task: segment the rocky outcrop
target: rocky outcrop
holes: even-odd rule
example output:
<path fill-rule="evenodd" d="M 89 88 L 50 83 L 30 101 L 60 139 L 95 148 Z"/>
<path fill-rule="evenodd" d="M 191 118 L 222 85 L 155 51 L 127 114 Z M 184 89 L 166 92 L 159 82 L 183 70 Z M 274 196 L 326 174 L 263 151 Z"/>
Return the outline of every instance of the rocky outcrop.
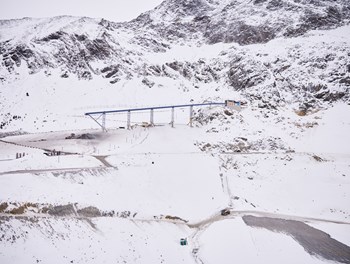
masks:
<path fill-rule="evenodd" d="M 277 0 L 231 1 L 199 0 L 194 1 L 167 0 L 153 10 L 145 13 L 130 22 L 122 23 L 86 18 L 62 17 L 40 19 L 0 20 L 0 83 L 9 82 L 26 69 L 31 75 L 42 71 L 49 77 L 52 70 L 59 70 L 61 79 L 75 77 L 82 79 L 104 78 L 106 83 L 117 84 L 122 80 L 138 78 L 140 83 L 150 88 L 157 86 L 157 77 L 169 78 L 186 86 L 184 90 L 201 87 L 201 84 L 213 84 L 240 92 L 263 108 L 274 108 L 289 101 L 297 101 L 301 103 L 320 102 L 330 102 L 349 99 L 350 81 L 349 44 L 345 42 L 335 45 L 328 43 L 317 43 L 304 46 L 291 44 L 277 56 L 270 55 L 271 50 L 259 51 L 250 50 L 246 45 L 260 43 L 268 44 L 271 40 L 301 36 L 313 29 L 330 29 L 350 23 L 350 4 L 344 0 L 327 0 L 321 1 L 299 0 Z M 148 60 L 154 54 L 167 53 L 176 45 L 190 45 L 194 49 L 221 42 L 235 44 L 215 57 L 207 58 L 203 53 L 203 58 L 191 59 L 175 59 L 170 57 L 157 64 Z M 24 28 L 23 32 L 15 34 L 17 27 Z M 278 43 L 273 47 L 279 49 Z"/>
<path fill-rule="evenodd" d="M 236 90 L 244 90 L 253 86 L 257 86 L 257 85 L 261 84 L 271 77 L 265 66 L 257 61 L 252 59 L 248 56 L 244 56 L 243 54 L 235 54 L 230 62 L 230 67 L 228 73 L 228 79 L 229 85 L 233 87 Z"/>
<path fill-rule="evenodd" d="M 275 0 L 237 1 L 224 1 L 202 0 L 190 1 L 170 0 L 164 2 L 158 7 L 141 15 L 131 23 L 134 28 L 143 27 L 157 31 L 162 37 L 172 41 L 179 39 L 190 40 L 197 40 L 211 44 L 222 42 L 229 43 L 235 42 L 244 45 L 256 43 L 265 43 L 278 36 L 285 36 L 289 37 L 298 36 L 314 29 L 328 29 L 343 25 L 349 22 L 350 14 L 350 4 L 345 0 L 306 1 L 292 0 L 287 0 L 279 1 Z"/>

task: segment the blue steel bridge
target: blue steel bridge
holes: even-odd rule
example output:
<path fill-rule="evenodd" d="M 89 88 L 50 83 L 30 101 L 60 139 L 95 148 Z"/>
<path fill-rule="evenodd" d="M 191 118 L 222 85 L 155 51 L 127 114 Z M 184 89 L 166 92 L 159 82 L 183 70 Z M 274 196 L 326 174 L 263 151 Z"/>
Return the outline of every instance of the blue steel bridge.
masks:
<path fill-rule="evenodd" d="M 175 108 L 189 108 L 189 124 L 192 128 L 193 110 L 194 107 L 219 106 L 227 106 L 231 107 L 236 106 L 240 107 L 240 102 L 235 101 L 231 100 L 227 100 L 223 103 L 217 102 L 213 102 L 193 104 L 172 105 L 162 106 L 147 107 L 137 108 L 132 108 L 122 109 L 110 110 L 90 112 L 85 113 L 85 116 L 89 116 L 91 118 L 101 127 L 104 132 L 106 132 L 106 115 L 110 114 L 121 113 L 127 113 L 127 129 L 131 129 L 131 112 L 150 111 L 150 120 L 149 125 L 154 127 L 154 111 L 156 110 L 171 109 L 171 119 L 170 123 L 173 128 L 175 120 L 174 116 Z"/>

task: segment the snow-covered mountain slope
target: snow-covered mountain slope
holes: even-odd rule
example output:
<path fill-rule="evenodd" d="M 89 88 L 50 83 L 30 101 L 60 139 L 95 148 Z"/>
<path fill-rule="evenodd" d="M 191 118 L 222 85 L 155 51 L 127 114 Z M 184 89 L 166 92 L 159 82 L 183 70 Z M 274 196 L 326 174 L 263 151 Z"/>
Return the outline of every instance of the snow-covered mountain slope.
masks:
<path fill-rule="evenodd" d="M 166 0 L 159 6 L 126 23 L 116 23 L 102 19 L 63 16 L 55 18 L 6 20 L 0 21 L 0 263 L 221 263 L 309 263 L 350 262 L 349 212 L 350 80 L 350 9 L 348 1 L 274 0 L 223 0 Z M 248 103 L 239 111 L 226 107 L 195 107 L 191 122 L 188 108 L 176 108 L 174 113 L 175 123 L 171 128 L 171 109 L 154 110 L 155 127 L 149 127 L 150 111 L 131 112 L 131 130 L 126 129 L 127 113 L 105 115 L 106 133 L 84 113 L 92 111 L 207 102 L 223 102 L 226 98 Z M 181 238 L 187 238 L 188 245 L 180 246 Z"/>
<path fill-rule="evenodd" d="M 107 29 L 95 20 L 63 17 L 44 22 L 47 28 L 54 28 L 54 32 L 45 30 L 32 35 L 28 34 L 2 42 L 1 89 L 0 97 L 2 102 L 0 112 L 2 119 L 2 130 L 16 130 L 17 116 L 28 119 L 32 124 L 36 118 L 48 120 L 51 124 L 61 112 L 82 115 L 86 108 L 113 106 L 161 105 L 167 103 L 179 103 L 192 101 L 221 100 L 243 97 L 252 104 L 271 109 L 295 103 L 300 104 L 294 108 L 305 114 L 327 106 L 329 102 L 349 100 L 349 37 L 349 25 L 332 30 L 312 31 L 303 36 L 292 38 L 278 38 L 267 43 L 242 46 L 235 44 L 221 44 L 196 46 L 190 43 L 184 46 L 160 42 L 155 42 L 155 46 L 147 50 L 132 39 L 132 33 L 116 29 L 108 34 Z M 36 106 L 39 113 L 28 114 L 34 102 L 43 102 Z M 58 22 L 67 30 L 57 31 L 54 27 Z M 64 108 L 60 102 L 67 93 L 71 95 L 65 102 Z M 76 34 L 69 31 L 84 35 L 85 40 L 79 39 Z M 25 127 L 22 122 L 21 128 L 30 131 L 34 127 Z M 155 52 L 154 47 L 161 48 L 160 52 Z M 7 24 L 17 25 L 13 20 Z M 54 24 L 49 27 L 46 22 Z M 74 97 L 83 99 L 77 101 Z M 73 111 L 80 108 L 80 112 Z M 16 22 L 22 24 L 26 21 Z"/>
<path fill-rule="evenodd" d="M 322 101 L 348 100 L 350 80 L 349 73 L 349 1 L 203 1 L 183 1 L 171 0 L 127 23 L 114 23 L 110 21 L 66 16 L 43 19 L 35 19 L 5 20 L 0 22 L 0 68 L 1 94 L 7 94 L 6 90 L 14 83 L 21 82 L 28 75 L 45 74 L 50 83 L 55 83 L 58 76 L 63 79 L 100 80 L 102 86 L 114 85 L 116 92 L 130 80 L 141 79 L 138 83 L 151 88 L 168 86 L 169 82 L 191 92 L 199 88 L 210 86 L 212 96 L 217 97 L 223 94 L 221 89 L 238 90 L 250 100 L 273 107 L 280 106 L 287 102 L 300 102 L 304 111 Z M 11 102 L 23 98 L 23 94 L 16 98 L 10 99 Z M 266 43 L 261 45 L 253 43 Z"/>

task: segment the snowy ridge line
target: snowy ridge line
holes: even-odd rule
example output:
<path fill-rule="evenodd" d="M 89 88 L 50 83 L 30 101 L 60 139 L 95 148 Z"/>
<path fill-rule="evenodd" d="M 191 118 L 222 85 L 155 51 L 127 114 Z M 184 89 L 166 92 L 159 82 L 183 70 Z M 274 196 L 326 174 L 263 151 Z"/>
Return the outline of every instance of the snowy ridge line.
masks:
<path fill-rule="evenodd" d="M 14 158 L 12 159 L 0 159 L 0 161 L 11 161 L 16 159 Z"/>
<path fill-rule="evenodd" d="M 40 218 L 46 219 L 47 218 L 52 218 L 61 220 L 72 219 L 83 220 L 97 218 L 113 218 L 124 219 L 132 222 L 149 223 L 155 222 L 156 223 L 170 223 L 180 225 L 184 225 L 188 226 L 188 225 L 185 221 L 177 219 L 157 218 L 156 216 L 152 218 L 146 219 L 148 218 L 135 218 L 119 216 L 85 216 L 79 215 L 75 212 L 74 214 L 61 216 L 56 215 L 52 215 L 40 213 L 34 213 L 26 215 L 25 214 L 19 215 L 3 213 L 0 213 L 0 219 L 3 218 L 13 218 L 17 219 Z"/>
<path fill-rule="evenodd" d="M 49 151 L 49 152 L 53 150 L 41 148 L 38 147 L 25 145 L 13 142 L 2 140 L 0 140 L 0 142 L 1 142 L 14 145 L 18 146 L 31 148 L 36 149 L 42 150 L 45 151 Z M 59 151 L 65 155 L 81 155 L 83 154 L 70 152 L 63 151 Z"/>
<path fill-rule="evenodd" d="M 44 150 L 38 147 L 24 145 L 13 142 L 2 140 L 0 140 L 0 142 L 2 142 L 6 144 L 10 144 L 18 146 L 30 148 L 35 149 Z"/>
<path fill-rule="evenodd" d="M 88 128 L 84 129 L 76 129 L 58 130 L 45 131 L 37 132 L 27 132 L 22 136 L 33 135 L 50 134 L 55 133 L 68 132 L 66 133 L 90 132 L 99 132 L 102 130 L 95 128 Z M 124 130 L 117 127 L 113 127 L 108 129 L 110 131 L 120 130 Z M 9 135 L 4 137 L 5 138 L 15 137 L 17 136 L 21 136 L 23 135 Z M 141 122 L 131 121 L 131 123 L 138 124 L 142 123 Z M 88 119 L 88 117 L 86 116 L 78 116 L 85 119 Z M 158 123 L 162 125 L 170 124 L 168 123 Z M 116 120 L 118 121 L 123 121 L 124 123 L 124 120 Z M 185 125 L 183 124 L 176 124 L 179 125 Z M 116 121 L 115 120 L 111 120 L 114 121 Z M 0 141 L 2 141 L 1 138 Z"/>
<path fill-rule="evenodd" d="M 104 166 L 102 167 L 89 167 L 71 168 L 61 168 L 43 169 L 24 170 L 9 171 L 5 172 L 0 172 L 0 177 L 1 175 L 16 174 L 33 174 L 49 172 L 67 172 L 84 171 L 92 169 L 104 169 L 108 167 L 111 168 L 115 168 L 117 167 L 108 166 Z"/>
<path fill-rule="evenodd" d="M 68 132 L 66 133 L 72 132 L 81 131 L 81 132 L 94 130 L 99 131 L 99 129 L 92 128 L 90 129 L 82 129 L 76 130 L 72 129 L 62 130 L 53 130 L 49 131 L 33 132 L 25 132 L 27 133 L 22 135 L 34 135 L 47 134 L 63 132 Z M 5 137 L 8 137 L 23 136 L 21 135 L 12 135 L 8 136 Z M 84 116 L 84 118 L 88 118 L 86 117 Z"/>
<path fill-rule="evenodd" d="M 194 223 L 189 223 L 188 221 L 178 217 L 174 218 L 168 218 L 162 215 L 158 217 L 156 215 L 152 218 L 137 218 L 118 216 L 84 216 L 76 214 L 66 215 L 62 216 L 56 215 L 52 215 L 40 213 L 34 213 L 26 215 L 25 214 L 19 215 L 14 214 L 0 213 L 0 218 L 4 217 L 17 218 L 42 218 L 69 219 L 76 219 L 80 220 L 97 218 L 116 218 L 128 220 L 134 222 L 143 222 L 150 223 L 154 222 L 159 223 L 161 222 L 177 224 L 188 226 L 189 228 L 196 229 L 201 229 L 209 227 L 211 224 L 228 219 L 233 219 L 237 217 L 241 217 L 249 215 L 279 219 L 290 220 L 302 222 L 306 223 L 310 222 L 329 223 L 345 225 L 350 225 L 350 222 L 310 217 L 297 216 L 282 214 L 271 213 L 262 211 L 244 210 L 238 211 L 230 211 L 230 214 L 226 216 L 221 215 L 220 212 L 215 214 L 207 219 Z"/>

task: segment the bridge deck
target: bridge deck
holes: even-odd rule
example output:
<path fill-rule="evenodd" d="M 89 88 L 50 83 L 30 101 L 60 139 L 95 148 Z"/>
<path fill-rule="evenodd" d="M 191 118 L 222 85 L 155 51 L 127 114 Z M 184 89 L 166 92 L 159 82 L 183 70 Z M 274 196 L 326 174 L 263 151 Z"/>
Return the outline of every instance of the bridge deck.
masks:
<path fill-rule="evenodd" d="M 131 127 L 131 112 L 139 111 L 143 111 L 150 110 L 150 123 L 152 127 L 154 124 L 153 118 L 154 110 L 163 109 L 171 109 L 171 120 L 170 124 L 174 127 L 174 114 L 175 108 L 179 108 L 190 107 L 190 114 L 189 123 L 192 128 L 193 107 L 208 106 L 214 106 L 218 105 L 223 106 L 228 106 L 232 107 L 232 105 L 239 104 L 241 103 L 231 100 L 227 100 L 223 103 L 213 102 L 204 103 L 190 104 L 159 106 L 136 108 L 121 109 L 90 112 L 84 113 L 91 118 L 101 127 L 103 131 L 107 131 L 106 128 L 106 114 L 119 113 L 127 112 L 127 126 L 129 130 Z M 102 121 L 101 123 L 97 120 L 102 117 Z M 96 115 L 100 115 L 97 118 Z"/>
<path fill-rule="evenodd" d="M 84 114 L 86 115 L 96 115 L 100 114 L 117 113 L 125 112 L 142 111 L 147 110 L 166 109 L 177 108 L 188 107 L 201 106 L 220 105 L 225 105 L 225 103 L 209 102 L 211 103 L 192 104 L 175 105 L 163 106 L 146 107 L 140 108 L 118 109 L 120 110 L 108 110 L 104 111 L 88 112 Z"/>

